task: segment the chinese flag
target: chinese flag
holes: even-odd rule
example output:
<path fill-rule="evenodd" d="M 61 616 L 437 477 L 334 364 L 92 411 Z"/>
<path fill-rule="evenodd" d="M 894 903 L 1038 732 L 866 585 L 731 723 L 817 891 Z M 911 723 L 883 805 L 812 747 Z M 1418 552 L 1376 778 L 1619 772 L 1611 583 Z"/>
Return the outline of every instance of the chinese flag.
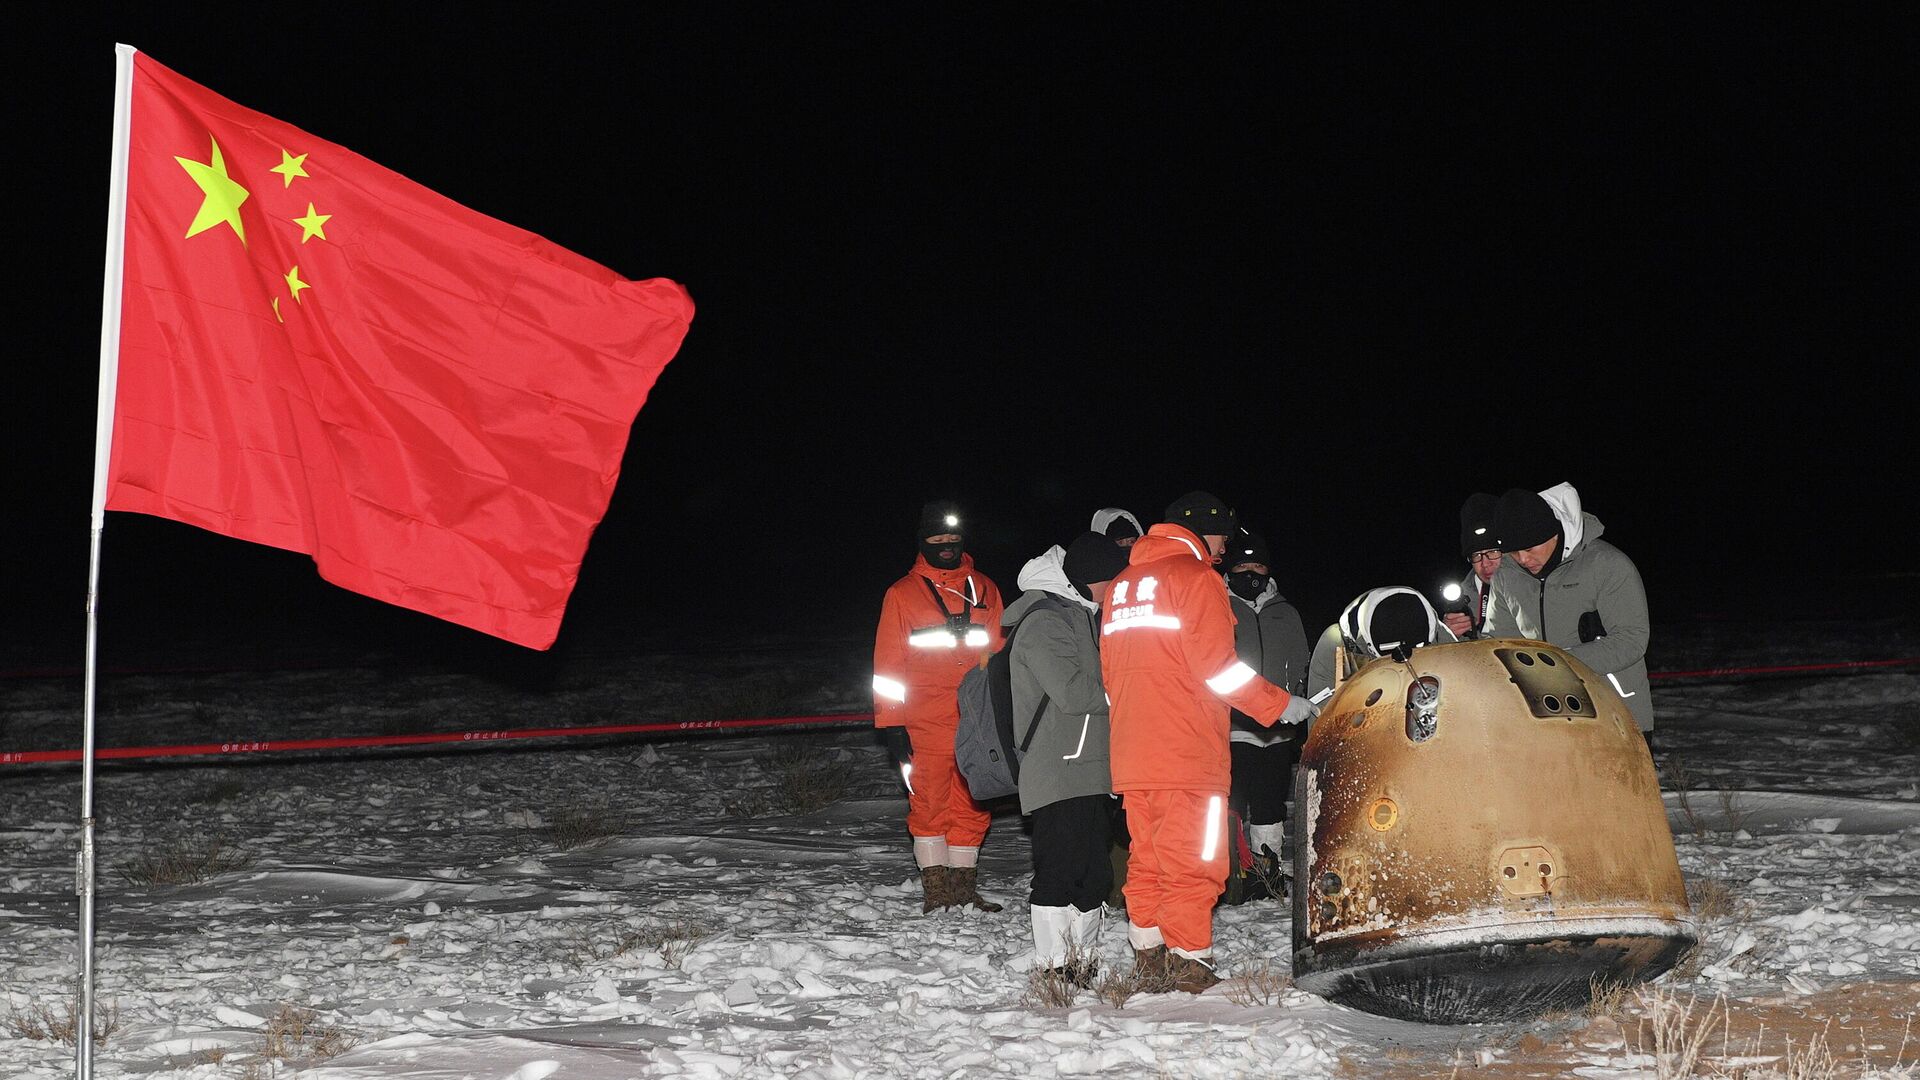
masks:
<path fill-rule="evenodd" d="M 687 331 L 694 307 L 682 286 L 664 279 L 632 281 L 532 234 L 479 214 L 343 148 L 227 100 L 141 55 L 134 56 L 121 339 L 106 508 L 158 515 L 234 537 L 310 554 L 324 578 L 343 587 L 537 649 L 553 643 L 591 534 L 607 509 L 633 419 Z"/>

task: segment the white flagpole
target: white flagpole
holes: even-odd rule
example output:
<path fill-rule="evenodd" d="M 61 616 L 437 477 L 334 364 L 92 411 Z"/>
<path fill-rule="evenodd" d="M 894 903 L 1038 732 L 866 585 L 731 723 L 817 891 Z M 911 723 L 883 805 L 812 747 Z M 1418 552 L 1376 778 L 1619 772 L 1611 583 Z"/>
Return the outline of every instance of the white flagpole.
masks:
<path fill-rule="evenodd" d="M 77 858 L 76 891 L 78 896 L 80 981 L 76 1025 L 76 1075 L 79 1080 L 92 1079 L 94 996 L 93 944 L 95 847 L 93 802 L 97 665 L 97 596 L 108 469 L 114 422 L 120 330 L 134 48 L 123 44 L 115 44 L 116 70 L 109 204 L 103 288 L 99 382 L 86 609 L 85 668 L 83 698 L 83 767 L 80 848 Z"/>

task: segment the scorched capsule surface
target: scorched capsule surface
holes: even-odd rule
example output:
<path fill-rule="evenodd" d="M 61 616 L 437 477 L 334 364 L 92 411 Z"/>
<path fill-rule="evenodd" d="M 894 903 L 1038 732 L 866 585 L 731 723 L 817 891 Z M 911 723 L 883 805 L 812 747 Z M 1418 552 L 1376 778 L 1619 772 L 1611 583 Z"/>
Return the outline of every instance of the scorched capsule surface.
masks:
<path fill-rule="evenodd" d="M 1695 937 L 1653 761 L 1625 703 L 1607 680 L 1559 648 L 1540 642 L 1502 638 L 1416 648 L 1406 661 L 1384 656 L 1357 670 L 1326 703 L 1304 747 L 1294 795 L 1303 838 L 1295 844 L 1294 973 L 1299 986 L 1338 1002 L 1385 1015 L 1441 1023 L 1513 1019 L 1586 1002 L 1594 979 L 1629 983 L 1667 971 Z"/>

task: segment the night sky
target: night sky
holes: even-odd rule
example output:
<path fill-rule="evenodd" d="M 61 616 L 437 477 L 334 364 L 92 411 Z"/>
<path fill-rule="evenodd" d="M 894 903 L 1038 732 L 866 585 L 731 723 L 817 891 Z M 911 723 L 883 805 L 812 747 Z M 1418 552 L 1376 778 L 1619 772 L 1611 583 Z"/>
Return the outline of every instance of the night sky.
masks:
<path fill-rule="evenodd" d="M 370 645 L 483 667 L 540 664 L 634 643 L 684 641 L 722 650 L 734 636 L 869 634 L 882 590 L 913 558 L 913 522 L 924 499 L 951 494 L 968 508 L 971 550 L 1011 598 L 1018 566 L 1107 504 L 1153 520 L 1175 495 L 1206 488 L 1269 536 L 1283 588 L 1312 629 L 1360 590 L 1409 583 L 1430 590 L 1460 573 L 1456 510 L 1469 492 L 1570 482 L 1641 568 L 1656 619 L 1859 612 L 1914 593 L 1913 11 L 1723 12 L 1719 19 L 1504 9 L 1496 20 L 1197 19 L 1182 9 L 464 6 L 461 14 L 134 5 L 114 17 L 19 15 L 10 120 L 14 423 L 8 426 L 8 663 L 79 663 L 115 40 L 138 47 L 184 76 L 631 276 L 684 282 L 700 306 L 636 427 L 551 660 L 322 583 L 305 558 L 126 513 L 108 516 L 102 654 L 110 663 L 192 643 L 190 660 L 253 663 L 278 651 Z"/>

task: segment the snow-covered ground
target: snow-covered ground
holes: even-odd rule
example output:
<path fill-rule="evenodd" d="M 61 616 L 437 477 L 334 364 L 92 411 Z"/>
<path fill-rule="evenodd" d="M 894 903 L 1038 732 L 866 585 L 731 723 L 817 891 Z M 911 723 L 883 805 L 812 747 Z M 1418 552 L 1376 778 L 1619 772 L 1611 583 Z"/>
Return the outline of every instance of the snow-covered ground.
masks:
<path fill-rule="evenodd" d="M 1026 840 L 1010 807 L 997 815 L 982 860 L 983 891 L 1006 902 L 1005 912 L 921 915 L 898 793 L 868 733 L 848 731 L 654 742 L 536 743 L 403 752 L 104 765 L 100 772 L 99 992 L 119 1022 L 96 1053 L 101 1077 L 211 1078 L 270 1075 L 259 1057 L 268 1020 L 293 1005 L 352 1048 L 297 1072 L 317 1080 L 382 1077 L 526 1080 L 684 1075 L 800 1077 L 1422 1075 L 1464 1063 L 1462 1074 L 1640 1076 L 1653 1067 L 1632 1019 L 1617 1039 L 1577 1016 L 1502 1027 L 1432 1027 L 1368 1017 L 1290 989 L 1251 1005 L 1231 981 L 1201 997 L 1144 994 L 1116 1007 L 1084 992 L 1068 1008 L 1042 1006 L 1027 991 Z M 1759 1008 L 1866 999 L 1827 1036 L 1858 1072 L 1920 1061 L 1920 1033 L 1902 1050 L 1902 1018 L 1920 1011 L 1920 670 L 1659 686 L 1664 764 L 1693 791 L 1667 795 L 1683 869 L 1714 902 L 1706 952 L 1671 988 Z M 378 658 L 354 666 L 301 671 L 113 676 L 103 692 L 103 744 L 790 713 L 863 707 L 862 641 L 736 653 L 582 657 L 538 687 Z M 74 969 L 76 768 L 0 768 L 0 1077 L 70 1076 L 70 1048 L 20 1035 L 18 1019 L 63 1011 Z M 1759 628 L 1709 624 L 1663 629 L 1656 668 L 1910 654 L 1909 632 L 1881 624 Z M 77 679 L 0 682 L 7 726 L 0 749 L 70 745 L 77 712 Z M 1265 900 L 1218 911 L 1219 950 L 1228 972 L 1287 967 L 1289 912 Z M 215 842 L 236 864 L 201 884 L 134 886 L 125 873 L 171 850 L 205 851 Z M 847 794 L 822 808 L 792 815 L 782 778 L 841 770 Z M 1109 924 L 1100 955 L 1109 966 L 1128 963 L 1123 929 Z M 558 828 L 583 825 L 608 835 L 568 848 L 554 842 Z"/>

